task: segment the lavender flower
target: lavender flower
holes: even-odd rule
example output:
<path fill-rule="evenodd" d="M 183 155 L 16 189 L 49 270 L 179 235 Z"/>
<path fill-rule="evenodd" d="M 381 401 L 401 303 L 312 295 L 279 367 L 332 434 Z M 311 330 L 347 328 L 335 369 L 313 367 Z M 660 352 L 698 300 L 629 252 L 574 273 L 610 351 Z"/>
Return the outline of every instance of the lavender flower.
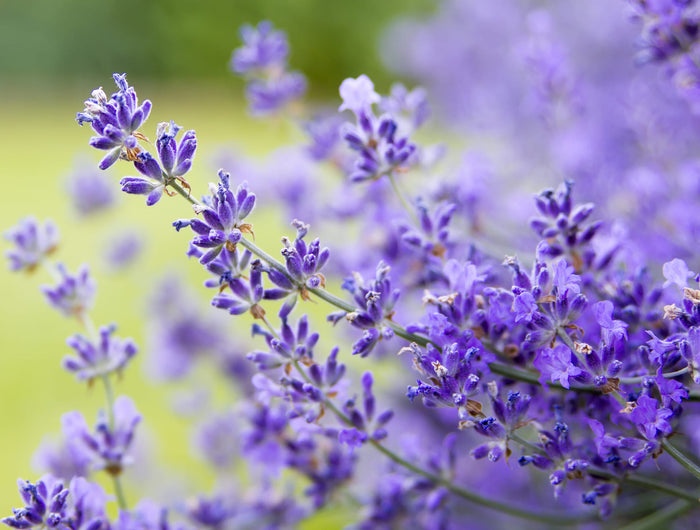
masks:
<path fill-rule="evenodd" d="M 104 210 L 111 206 L 114 202 L 115 198 L 112 186 L 108 178 L 102 173 L 97 172 L 91 168 L 81 168 L 73 173 L 66 181 L 66 189 L 72 204 L 73 210 L 81 216 L 89 216 Z"/>
<path fill-rule="evenodd" d="M 127 231 L 115 234 L 110 238 L 106 247 L 103 253 L 103 259 L 112 270 L 118 270 L 126 268 L 133 264 L 138 258 L 144 249 L 144 240 L 140 233 L 132 231 Z"/>
<path fill-rule="evenodd" d="M 47 474 L 34 484 L 18 479 L 18 488 L 25 505 L 24 509 L 15 509 L 13 517 L 7 517 L 0 521 L 12 528 L 55 528 L 62 530 L 84 529 L 89 530 L 109 530 L 109 524 L 104 508 L 107 498 L 100 485 L 88 483 L 83 477 L 76 477 L 71 480 L 68 488 L 59 480 Z"/>
<path fill-rule="evenodd" d="M 377 265 L 375 279 L 367 283 L 358 273 L 344 281 L 343 288 L 351 293 L 358 309 L 352 312 L 335 313 L 328 316 L 329 320 L 335 322 L 344 317 L 354 326 L 364 330 L 362 338 L 355 342 L 352 351 L 353 355 L 367 356 L 382 338 L 388 339 L 394 336 L 393 330 L 384 323 L 384 319 L 390 319 L 393 315 L 393 308 L 400 295 L 400 289 L 392 289 L 389 276 L 390 268 L 385 263 L 381 262 Z"/>
<path fill-rule="evenodd" d="M 263 115 L 277 111 L 303 95 L 306 89 L 306 79 L 301 73 L 287 71 L 288 43 L 284 32 L 272 29 L 272 25 L 268 20 L 258 23 L 257 28 L 247 25 L 240 29 L 243 46 L 233 51 L 230 66 L 235 73 L 242 74 L 247 78 L 246 95 L 254 114 Z"/>
<path fill-rule="evenodd" d="M 184 132 L 179 144 L 174 140 L 181 128 L 171 121 L 170 123 L 160 123 L 157 130 L 156 143 L 160 163 L 149 153 L 145 152 L 139 153 L 134 162 L 134 166 L 143 176 L 123 177 L 120 182 L 123 191 L 129 194 L 147 195 L 146 204 L 150 206 L 158 202 L 169 184 L 178 182 L 189 192 L 190 186 L 183 177 L 191 168 L 197 144 L 194 130 Z"/>
<path fill-rule="evenodd" d="M 248 359 L 254 362 L 260 370 L 267 370 L 283 366 L 289 369 L 291 363 L 300 362 L 311 365 L 313 357 L 313 349 L 319 338 L 319 333 L 309 333 L 309 326 L 307 316 L 303 315 L 298 321 L 296 331 L 288 324 L 287 319 L 283 319 L 281 328 L 277 337 L 257 324 L 253 325 L 253 335 L 263 335 L 271 351 L 267 352 L 254 351 L 247 355 Z"/>
<path fill-rule="evenodd" d="M 79 334 L 71 336 L 67 341 L 68 346 L 75 350 L 75 356 L 66 356 L 63 361 L 63 366 L 66 370 L 75 374 L 77 380 L 90 382 L 93 378 L 106 376 L 114 372 L 121 372 L 137 351 L 135 343 L 130 339 L 121 340 L 112 336 L 116 329 L 116 324 L 100 327 L 100 335 L 99 342 L 94 343 L 88 338 Z"/>
<path fill-rule="evenodd" d="M 202 215 L 202 219 L 178 220 L 172 224 L 178 231 L 188 226 L 198 235 L 192 240 L 192 245 L 206 250 L 199 260 L 204 266 L 215 259 L 224 248 L 232 252 L 244 233 L 252 234 L 252 225 L 242 222 L 253 210 L 255 203 L 255 194 L 249 193 L 246 183 L 241 184 L 236 190 L 235 194 L 230 190 L 229 183 L 230 175 L 220 169 L 218 174 L 220 181 L 218 186 L 211 185 L 212 196 L 206 201 L 204 206 L 196 208 L 195 212 Z"/>
<path fill-rule="evenodd" d="M 100 411 L 94 433 L 90 431 L 82 414 L 78 412 L 71 412 L 63 415 L 62 420 L 63 432 L 66 437 L 80 440 L 83 453 L 91 459 L 94 469 L 103 469 L 112 475 L 119 475 L 124 467 L 132 463 L 128 453 L 132 443 L 136 426 L 141 420 L 141 415 L 137 412 L 131 399 L 125 396 L 118 396 L 113 407 L 114 420 L 112 425 L 104 411 Z"/>
<path fill-rule="evenodd" d="M 90 123 L 93 129 L 99 135 L 91 138 L 90 145 L 101 150 L 108 150 L 107 154 L 99 164 L 100 169 L 106 169 L 114 164 L 120 157 L 135 162 L 141 150 L 137 141 L 146 139 L 138 130 L 148 117 L 151 109 L 151 102 L 146 100 L 139 106 L 135 90 L 127 84 L 125 73 L 120 75 L 115 73 L 113 77 L 119 90 L 108 99 L 101 87 L 92 92 L 92 97 L 85 101 L 85 110 L 77 114 L 76 120 L 79 124 Z"/>
<path fill-rule="evenodd" d="M 590 242 L 602 225 L 601 221 L 585 226 L 583 224 L 593 211 L 594 207 L 592 203 L 583 204 L 573 209 L 571 194 L 574 182 L 567 181 L 556 190 L 548 189 L 543 191 L 535 197 L 537 208 L 544 217 L 531 218 L 530 225 L 545 241 L 541 242 L 538 252 L 543 255 L 553 257 L 561 255 L 567 250 L 572 256 L 577 269 L 581 268 L 583 258 L 576 253 L 576 249 Z"/>
<path fill-rule="evenodd" d="M 646 395 L 642 395 L 637 399 L 636 406 L 630 414 L 630 418 L 637 427 L 640 433 L 648 440 L 654 440 L 658 438 L 659 434 L 667 435 L 671 433 L 672 428 L 667 419 L 673 416 L 673 412 L 669 409 L 665 407 L 658 408 L 658 402 L 654 399 Z"/>
<path fill-rule="evenodd" d="M 270 279 L 278 288 L 266 290 L 267 297 L 274 299 L 288 296 L 279 313 L 280 318 L 285 319 L 293 309 L 297 301 L 297 294 L 304 300 L 309 300 L 308 289 L 325 287 L 325 276 L 320 272 L 327 262 L 330 255 L 328 248 L 321 248 L 319 239 L 317 238 L 307 245 L 303 238 L 308 233 L 309 225 L 295 219 L 292 224 L 297 228 L 297 234 L 295 239 L 292 243 L 287 237 L 282 238 L 284 248 L 280 251 L 285 259 L 286 276 L 273 268 L 264 268 Z"/>
<path fill-rule="evenodd" d="M 62 482 L 48 475 L 33 484 L 18 478 L 18 488 L 25 505 L 24 509 L 13 509 L 14 516 L 2 519 L 3 523 L 13 528 L 30 528 L 47 526 L 51 527 L 68 528 L 64 521 L 68 524 L 67 507 L 67 498 L 70 492 L 64 487 Z"/>
<path fill-rule="evenodd" d="M 6 257 L 10 260 L 9 266 L 12 271 L 32 271 L 48 256 L 56 249 L 59 241 L 59 234 L 56 225 L 50 220 L 46 220 L 42 225 L 33 217 L 27 217 L 11 228 L 4 232 L 4 238 L 14 243 L 14 248 L 5 252 Z"/>
<path fill-rule="evenodd" d="M 397 172 L 406 170 L 412 163 L 411 157 L 416 150 L 416 146 L 408 140 L 408 136 L 400 136 L 398 124 L 390 113 L 377 118 L 372 109 L 372 105 L 380 101 L 379 95 L 374 92 L 374 85 L 367 76 L 362 75 L 355 79 L 349 78 L 343 81 L 340 88 L 340 94 L 343 101 L 338 111 L 349 110 L 355 113 L 357 121 L 355 125 L 348 123 L 344 125 L 341 134 L 351 148 L 359 153 L 354 172 L 350 175 L 350 179 L 355 182 L 377 179 L 385 175 L 392 175 Z"/>
<path fill-rule="evenodd" d="M 94 280 L 90 275 L 87 265 L 82 265 L 74 276 L 70 275 L 63 264 L 58 264 L 57 269 L 61 277 L 60 281 L 53 287 L 45 286 L 41 288 L 46 298 L 47 303 L 54 308 L 68 317 L 73 316 L 79 316 L 92 307 L 96 292 L 96 284 Z"/>

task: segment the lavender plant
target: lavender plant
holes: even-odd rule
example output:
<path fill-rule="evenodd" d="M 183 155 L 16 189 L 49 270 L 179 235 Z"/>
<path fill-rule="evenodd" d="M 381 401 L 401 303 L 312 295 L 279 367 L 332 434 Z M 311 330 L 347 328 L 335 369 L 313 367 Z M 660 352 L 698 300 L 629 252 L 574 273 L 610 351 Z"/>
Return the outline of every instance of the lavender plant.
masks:
<path fill-rule="evenodd" d="M 508 87 L 480 87 L 481 90 L 502 89 L 507 106 L 451 115 L 459 127 L 481 113 L 534 112 L 544 136 L 515 142 L 507 123 L 493 134 L 516 152 L 530 155 L 522 163 L 529 168 L 540 166 L 547 150 L 560 169 L 570 166 L 573 179 L 535 193 L 488 193 L 468 180 L 474 172 L 464 168 L 435 186 L 434 151 L 412 139 L 427 118 L 427 91 L 396 86 L 382 98 L 367 75 L 347 79 L 340 86 L 340 111 L 351 110 L 355 119 L 312 117 L 300 124 L 311 141 L 296 154 L 305 163 L 325 164 L 319 171 L 337 176 L 337 187 L 305 181 L 294 206 L 312 220 L 317 238 L 307 241 L 313 226 L 294 218 L 294 239 L 281 237 L 281 250 L 259 248 L 253 234 L 263 232 L 256 208 L 276 192 L 290 193 L 261 179 L 239 180 L 224 168 L 202 196 L 183 176 L 191 170 L 196 147 L 194 130 L 177 141 L 180 128 L 173 121 L 157 125 L 153 155 L 142 132 L 152 104 L 139 104 L 125 74 L 114 74 L 117 89 L 109 99 L 101 88 L 93 91 L 78 122 L 90 123 L 97 134 L 89 145 L 108 152 L 100 167 L 132 164 L 141 175 L 120 180 L 123 192 L 147 196 L 149 206 L 166 196 L 180 196 L 184 218 L 167 222 L 194 232 L 185 252 L 210 274 L 211 306 L 225 310 L 235 325 L 246 326 L 246 314 L 257 344 L 252 352 L 231 352 L 208 318 L 168 300 L 159 304 L 162 336 L 156 366 L 166 378 L 185 377 L 198 357 L 214 357 L 226 382 L 239 389 L 239 400 L 201 425 L 194 440 L 206 461 L 229 479 L 234 476 L 236 455 L 243 455 L 250 472 L 248 484 L 222 480 L 213 491 L 184 502 L 128 502 L 121 481 L 136 457 L 130 453 L 142 417 L 126 395 L 114 398 L 113 383 L 137 352 L 131 340 L 115 338 L 115 325 L 95 329 L 88 316 L 96 288 L 86 266 L 73 275 L 49 260 L 58 243 L 57 228 L 28 218 L 6 234 L 14 247 L 8 253 L 11 269 L 30 271 L 43 264 L 56 277 L 57 285 L 43 288 L 48 303 L 66 316 L 78 319 L 84 334 L 74 334 L 67 343 L 75 351 L 62 362 L 78 381 L 102 381 L 107 403 L 93 430 L 78 411 L 62 417 L 65 443 L 45 458 L 52 472 L 33 483 L 19 480 L 23 507 L 2 521 L 15 529 L 291 528 L 327 509 L 352 504 L 348 528 L 492 528 L 518 525 L 539 528 L 587 525 L 594 528 L 682 528 L 698 525 L 699 468 L 696 404 L 700 399 L 700 276 L 692 242 L 698 233 L 693 221 L 665 225 L 669 237 L 653 220 L 692 217 L 695 198 L 664 190 L 653 171 L 671 162 L 692 170 L 676 145 L 661 154 L 645 152 L 642 131 L 635 130 L 636 152 L 626 136 L 585 165 L 572 164 L 559 135 L 581 135 L 581 143 L 609 140 L 611 117 L 595 105 L 611 105 L 601 99 L 604 89 L 579 90 L 573 56 L 557 40 L 555 23 L 562 7 L 525 13 L 520 2 L 502 2 L 508 8 L 496 22 L 481 4 L 447 3 L 433 21 L 410 27 L 430 51 L 455 38 L 455 20 L 475 14 L 505 30 L 522 22 L 525 27 L 506 71 L 485 76 L 488 82 L 526 65 L 535 100 L 513 102 Z M 233 53 L 232 70 L 245 75 L 253 114 L 282 111 L 305 87 L 300 74 L 285 71 L 288 51 L 285 35 L 266 22 L 242 30 L 243 46 Z M 693 1 L 631 2 L 643 26 L 644 57 L 670 62 L 676 79 L 685 56 L 692 60 L 696 7 Z M 434 71 L 443 54 L 431 55 L 431 60 L 413 66 L 418 74 L 428 72 L 442 109 L 465 102 L 447 81 L 462 70 Z M 633 164 L 647 179 L 631 191 L 637 201 L 616 206 L 613 198 L 621 192 L 609 181 L 610 170 L 630 171 Z M 87 480 L 91 472 L 104 472 L 111 480 L 119 515 L 110 519 L 104 490 Z M 655 99 L 633 99 L 633 109 L 655 113 Z M 335 194 L 337 202 L 304 198 L 306 189 Z M 683 112 L 685 122 L 673 134 L 691 131 L 697 118 Z M 640 198 L 671 199 L 675 213 Z M 314 307 L 324 307 L 331 327 L 312 316 Z M 510 230 L 508 215 L 533 229 Z M 671 85 L 654 86 L 677 99 Z M 614 81 L 624 85 L 623 67 Z"/>

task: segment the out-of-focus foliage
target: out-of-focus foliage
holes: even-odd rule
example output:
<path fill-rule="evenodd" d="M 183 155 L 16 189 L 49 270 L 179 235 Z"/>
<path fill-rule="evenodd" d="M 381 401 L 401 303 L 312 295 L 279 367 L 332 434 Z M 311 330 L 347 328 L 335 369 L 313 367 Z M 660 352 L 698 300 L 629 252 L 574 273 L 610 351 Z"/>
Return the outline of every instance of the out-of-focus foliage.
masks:
<path fill-rule="evenodd" d="M 340 81 L 349 75 L 365 72 L 381 83 L 390 79 L 382 68 L 377 51 L 381 30 L 399 13 L 429 13 L 436 4 L 430 0 L 361 0 L 329 2 L 325 0 L 196 0 L 122 0 L 118 1 L 46 0 L 16 1 L 0 1 L 0 70 L 3 82 L 15 76 L 64 78 L 115 71 L 127 71 L 133 76 L 167 78 L 213 78 L 230 81 L 230 74 L 226 68 L 232 49 L 241 44 L 237 29 L 243 24 L 268 19 L 288 33 L 292 53 L 291 64 L 309 78 L 314 89 L 324 92 L 335 92 Z"/>

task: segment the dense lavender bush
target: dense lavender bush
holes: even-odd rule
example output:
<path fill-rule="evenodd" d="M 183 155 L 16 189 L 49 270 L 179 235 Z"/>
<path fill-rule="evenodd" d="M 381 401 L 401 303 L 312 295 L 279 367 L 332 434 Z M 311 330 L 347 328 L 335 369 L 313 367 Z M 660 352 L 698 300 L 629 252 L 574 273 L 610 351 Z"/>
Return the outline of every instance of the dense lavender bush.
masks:
<path fill-rule="evenodd" d="M 700 386 L 700 261 L 696 250 L 700 201 L 698 48 L 700 9 L 694 0 L 550 2 L 445 2 L 430 21 L 399 20 L 387 34 L 384 52 L 391 68 L 421 79 L 428 90 L 397 84 L 383 96 L 365 74 L 342 81 L 337 114 L 315 113 L 300 103 L 307 81 L 287 67 L 287 38 L 267 22 L 244 28 L 230 68 L 248 79 L 247 93 L 253 114 L 286 116 L 291 106 L 309 142 L 274 155 L 266 166 L 244 163 L 218 170 L 204 194 L 191 176 L 197 143 L 194 131 L 184 132 L 173 121 L 157 125 L 153 145 L 144 131 L 152 103 L 140 103 L 125 74 L 115 74 L 116 92 L 93 91 L 77 119 L 97 132 L 89 144 L 107 152 L 98 167 L 123 166 L 122 190 L 154 205 L 165 195 L 184 198 L 182 219 L 167 221 L 182 235 L 184 252 L 208 272 L 212 310 L 203 314 L 175 279 L 152 302 L 157 330 L 146 353 L 155 376 L 165 379 L 185 378 L 200 358 L 213 359 L 222 378 L 240 390 L 241 402 L 202 420 L 193 439 L 204 460 L 224 476 L 235 477 L 239 454 L 249 466 L 249 482 L 235 489 L 227 480 L 211 493 L 159 503 L 127 499 L 121 483 L 137 460 L 132 441 L 143 419 L 129 397 L 114 395 L 114 381 L 139 350 L 132 340 L 118 338 L 113 323 L 96 329 L 88 315 L 97 290 L 86 265 L 75 273 L 51 260 L 59 244 L 55 224 L 27 218 L 7 233 L 11 269 L 32 271 L 43 265 L 51 270 L 58 284 L 43 288 L 48 304 L 82 324 L 83 331 L 70 337 L 63 365 L 80 382 L 103 384 L 108 403 L 93 426 L 77 411 L 63 415 L 64 442 L 40 449 L 47 476 L 18 483 L 23 506 L 2 521 L 10 527 L 71 529 L 292 528 L 328 507 L 345 510 L 349 528 L 544 528 L 583 525 L 587 528 L 688 528 L 700 525 L 699 410 Z M 254 208 L 282 201 L 296 234 L 283 236 L 280 252 L 258 247 L 253 234 L 265 231 Z M 439 122 L 454 134 L 470 134 L 469 151 L 452 156 L 441 146 L 422 144 L 420 129 L 429 117 L 429 98 L 436 106 Z M 225 339 L 219 320 L 239 322 L 248 314 L 257 343 L 252 352 Z M 110 477 L 118 513 L 108 516 L 109 496 L 91 480 L 98 471 Z M 304 313 L 325 303 L 328 324 Z M 81 180 L 73 181 L 72 196 L 80 195 Z"/>

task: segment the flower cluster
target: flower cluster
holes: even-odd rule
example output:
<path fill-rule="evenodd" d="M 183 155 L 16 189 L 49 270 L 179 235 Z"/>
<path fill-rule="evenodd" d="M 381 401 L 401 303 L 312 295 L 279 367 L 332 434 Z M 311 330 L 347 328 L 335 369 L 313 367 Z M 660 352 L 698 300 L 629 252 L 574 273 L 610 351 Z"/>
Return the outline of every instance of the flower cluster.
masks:
<path fill-rule="evenodd" d="M 186 251 L 210 275 L 205 283 L 216 311 L 201 313 L 180 279 L 159 285 L 150 312 L 154 324 L 148 362 L 161 379 L 192 379 L 174 408 L 194 423 L 197 452 L 217 477 L 212 491 L 176 491 L 162 480 L 142 481 L 162 503 L 128 503 L 121 481 L 148 478 L 134 439 L 142 418 L 128 396 L 115 397 L 113 386 L 137 354 L 134 342 L 117 338 L 113 324 L 96 330 L 88 317 L 96 286 L 84 265 L 75 276 L 49 260 L 57 244 L 56 227 L 28 218 L 8 232 L 10 268 L 29 271 L 42 264 L 57 277 L 58 285 L 44 288 L 48 303 L 81 323 L 85 331 L 67 339 L 74 353 L 64 358 L 63 367 L 80 381 L 103 385 L 107 402 L 92 429 L 79 410 L 63 415 L 63 441 L 43 447 L 39 458 L 53 475 L 19 485 L 24 507 L 2 521 L 8 526 L 134 530 L 209 528 L 286 528 L 336 511 L 355 528 L 461 528 L 474 526 L 474 504 L 485 527 L 513 527 L 521 518 L 541 527 L 584 524 L 596 528 L 697 527 L 698 425 L 700 418 L 700 295 L 697 252 L 697 124 L 666 87 L 627 67 L 634 59 L 625 46 L 605 44 L 612 34 L 631 43 L 633 28 L 608 20 L 602 32 L 598 9 L 613 10 L 608 1 L 591 0 L 575 7 L 543 4 L 535 11 L 515 0 L 504 0 L 497 16 L 484 3 L 445 2 L 431 19 L 399 23 L 388 40 L 401 46 L 385 51 L 391 66 L 418 77 L 429 88 L 409 90 L 397 84 L 382 98 L 366 74 L 342 81 L 340 113 L 350 109 L 356 121 L 343 124 L 340 117 L 311 113 L 301 121 L 313 144 L 279 151 L 260 172 L 252 162 L 221 171 L 204 196 L 182 177 L 192 169 L 197 136 L 170 121 L 157 126 L 153 155 L 139 129 L 151 111 L 121 75 L 114 75 L 119 91 L 110 98 L 95 90 L 77 121 L 91 124 L 98 135 L 89 144 L 109 152 L 99 166 L 133 165 L 140 175 L 122 178 L 122 189 L 155 205 L 164 194 L 181 196 L 195 215 L 171 222 L 178 232 L 187 227 L 194 233 Z M 306 81 L 286 68 L 289 49 L 285 36 L 265 22 L 242 29 L 243 46 L 233 52 L 232 69 L 248 78 L 247 93 L 255 114 L 276 111 L 302 95 Z M 670 65 L 676 82 L 686 60 L 693 62 L 698 21 L 695 1 L 631 2 L 643 24 L 644 58 Z M 284 237 L 278 257 L 258 246 L 250 219 L 256 205 L 268 202 L 263 175 L 292 175 L 289 182 L 268 181 L 320 234 L 309 242 L 309 224 L 294 219 L 295 238 Z M 419 149 L 411 137 L 428 118 L 428 92 L 454 135 L 468 134 L 471 150 L 457 167 L 431 165 L 440 150 Z M 120 510 L 115 521 L 107 517 L 105 493 L 87 481 L 95 471 L 106 471 Z M 523 174 L 541 175 L 548 182 L 521 184 Z M 192 369 L 203 360 L 215 360 L 215 371 Z M 210 395 L 214 387 L 227 397 L 221 409 Z M 330 323 L 350 322 L 345 328 L 318 322 L 318 307 Z M 571 177 L 556 188 L 548 175 Z M 236 480 L 247 472 L 244 488 Z"/>
<path fill-rule="evenodd" d="M 276 112 L 303 95 L 306 89 L 306 79 L 301 73 L 287 70 L 287 61 L 289 49 L 285 33 L 274 29 L 270 22 L 264 21 L 254 27 L 246 25 L 241 28 L 240 33 L 244 45 L 233 51 L 229 67 L 235 73 L 246 77 L 246 96 L 254 114 L 261 115 Z"/>
<path fill-rule="evenodd" d="M 386 175 L 392 176 L 395 172 L 406 171 L 415 161 L 416 145 L 408 139 L 407 132 L 400 129 L 396 118 L 389 112 L 377 117 L 371 107 L 382 100 L 374 90 L 374 83 L 364 74 L 355 79 L 347 79 L 340 85 L 340 94 L 344 103 L 339 107 L 339 111 L 350 110 L 356 115 L 356 124 L 347 123 L 343 126 L 342 135 L 350 148 L 358 152 L 354 170 L 350 177 L 355 182 L 378 179 Z M 387 106 L 390 110 L 396 106 L 402 107 L 399 102 L 390 100 Z M 412 109 L 415 115 L 421 106 L 417 105 Z M 413 119 L 421 124 L 423 116 Z"/>

